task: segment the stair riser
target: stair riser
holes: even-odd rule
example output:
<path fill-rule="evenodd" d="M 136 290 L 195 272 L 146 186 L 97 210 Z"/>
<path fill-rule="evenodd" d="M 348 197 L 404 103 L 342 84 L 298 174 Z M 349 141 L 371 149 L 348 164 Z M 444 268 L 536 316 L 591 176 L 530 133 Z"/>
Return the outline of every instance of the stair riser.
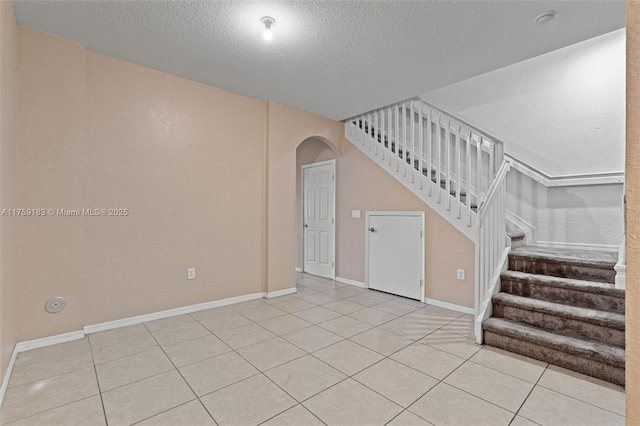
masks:
<path fill-rule="evenodd" d="M 624 330 L 620 330 L 597 324 L 590 323 L 574 319 L 566 318 L 547 313 L 533 311 L 511 306 L 507 306 L 499 303 L 493 303 L 493 316 L 510 320 L 540 328 L 564 335 L 578 338 L 594 340 L 599 342 L 624 348 L 625 346 L 625 335 Z"/>
<path fill-rule="evenodd" d="M 524 237 L 513 237 L 515 238 L 511 238 L 511 248 L 525 247 L 525 242 Z"/>
<path fill-rule="evenodd" d="M 509 269 L 522 272 L 583 280 L 610 283 L 615 283 L 615 270 L 607 268 L 600 268 L 592 266 L 557 262 L 545 259 L 538 259 L 526 258 L 511 255 L 509 258 Z"/>
<path fill-rule="evenodd" d="M 484 333 L 484 340 L 487 345 L 502 349 L 568 369 L 613 383 L 621 386 L 625 386 L 625 373 L 624 368 L 608 364 L 555 349 L 485 330 Z"/>
<path fill-rule="evenodd" d="M 534 282 L 522 281 L 501 278 L 501 291 L 515 295 L 557 303 L 562 303 L 572 306 L 588 308 L 624 314 L 625 310 L 625 300 L 622 298 L 613 297 L 603 294 L 592 293 L 563 288 L 541 285 Z"/>

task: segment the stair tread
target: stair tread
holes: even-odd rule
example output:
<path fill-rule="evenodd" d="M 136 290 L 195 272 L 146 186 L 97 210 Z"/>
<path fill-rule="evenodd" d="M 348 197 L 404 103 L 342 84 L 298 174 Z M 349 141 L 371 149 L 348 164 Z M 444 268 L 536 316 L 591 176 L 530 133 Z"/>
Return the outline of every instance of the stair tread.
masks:
<path fill-rule="evenodd" d="M 625 316 L 622 314 L 604 311 L 588 308 L 578 307 L 515 295 L 513 294 L 500 292 L 493 296 L 492 301 L 513 307 L 545 313 L 579 321 L 596 324 L 619 330 L 625 330 Z"/>
<path fill-rule="evenodd" d="M 616 288 L 613 284 L 595 281 L 591 281 L 568 278 L 557 277 L 548 275 L 528 273 L 518 271 L 508 270 L 501 273 L 501 278 L 527 282 L 545 286 L 562 288 L 584 292 L 604 295 L 624 299 L 625 297 L 625 290 Z"/>
<path fill-rule="evenodd" d="M 619 253 L 611 251 L 594 251 L 571 249 L 552 248 L 546 247 L 526 246 L 517 248 L 511 250 L 510 256 L 527 258 L 540 259 L 553 262 L 575 264 L 603 268 L 613 268 L 617 262 Z"/>
<path fill-rule="evenodd" d="M 483 329 L 488 331 L 513 337 L 526 341 L 539 344 L 559 350 L 577 355 L 585 356 L 613 365 L 624 368 L 625 364 L 625 350 L 621 348 L 603 343 L 558 334 L 532 326 L 512 321 L 505 319 L 492 317 L 483 322 Z"/>
<path fill-rule="evenodd" d="M 507 236 L 512 239 L 520 238 L 524 238 L 526 235 L 526 233 L 522 231 L 507 231 Z"/>

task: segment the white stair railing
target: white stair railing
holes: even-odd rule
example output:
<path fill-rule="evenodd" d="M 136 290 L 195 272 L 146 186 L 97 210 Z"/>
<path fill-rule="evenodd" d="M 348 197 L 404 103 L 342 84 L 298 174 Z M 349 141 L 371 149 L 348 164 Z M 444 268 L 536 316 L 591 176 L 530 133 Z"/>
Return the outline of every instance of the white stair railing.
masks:
<path fill-rule="evenodd" d="M 510 248 L 505 244 L 506 216 L 506 176 L 511 166 L 510 161 L 504 160 L 479 210 L 479 237 L 476 246 L 476 270 L 475 333 L 477 343 L 482 344 L 482 322 L 490 316 L 492 311 L 492 296 L 500 291 L 500 274 L 507 269 L 508 256 Z"/>
<path fill-rule="evenodd" d="M 478 342 L 482 342 L 481 322 L 491 314 L 491 296 L 499 290 L 499 278 L 508 252 L 505 248 L 506 221 L 505 217 L 506 187 L 505 178 L 511 164 L 505 160 L 503 143 L 472 126 L 418 99 L 411 99 L 354 117 L 346 121 L 345 130 L 346 138 L 476 244 L 475 299 L 476 324 L 475 331 Z"/>
<path fill-rule="evenodd" d="M 432 106 L 420 100 L 409 100 L 367 113 L 353 118 L 347 121 L 347 136 L 362 133 L 366 136 L 359 142 L 366 150 L 378 155 L 404 177 L 411 175 L 411 182 L 420 184 L 420 188 L 426 187 L 429 196 L 436 195 L 439 203 L 445 202 L 447 210 L 454 210 L 456 219 L 464 219 L 466 226 L 471 227 L 478 204 L 482 201 L 492 182 L 504 156 L 503 144 Z M 412 169 L 418 172 L 418 176 L 413 176 Z M 427 185 L 428 181 L 432 182 L 436 186 Z"/>

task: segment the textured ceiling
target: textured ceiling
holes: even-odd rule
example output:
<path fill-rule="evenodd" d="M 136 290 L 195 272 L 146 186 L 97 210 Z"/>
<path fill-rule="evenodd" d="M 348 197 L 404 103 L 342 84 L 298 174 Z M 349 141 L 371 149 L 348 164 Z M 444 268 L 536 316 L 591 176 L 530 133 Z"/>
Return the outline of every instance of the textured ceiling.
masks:
<path fill-rule="evenodd" d="M 608 32 L 625 27 L 625 1 L 264 1 L 32 1 L 16 0 L 14 6 L 20 24 L 82 43 L 92 50 L 262 100 L 270 100 L 331 118 L 340 120 Z M 277 22 L 273 28 L 274 38 L 270 43 L 263 40 L 260 18 L 265 15 L 273 16 Z M 535 26 L 534 17 L 548 10 L 557 10 L 557 19 L 544 27 Z"/>

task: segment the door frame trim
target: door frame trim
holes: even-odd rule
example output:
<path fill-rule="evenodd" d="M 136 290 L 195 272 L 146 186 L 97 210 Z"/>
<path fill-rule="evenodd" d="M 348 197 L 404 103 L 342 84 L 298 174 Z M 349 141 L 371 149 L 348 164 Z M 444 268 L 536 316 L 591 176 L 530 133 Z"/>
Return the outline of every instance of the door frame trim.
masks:
<path fill-rule="evenodd" d="M 421 247 L 422 251 L 421 262 L 421 302 L 425 304 L 425 251 L 426 243 L 425 220 L 425 211 L 365 211 L 365 279 L 364 283 L 367 289 L 369 286 L 369 236 L 370 232 L 368 230 L 371 216 L 417 216 L 421 218 L 421 228 L 422 242 Z"/>
<path fill-rule="evenodd" d="M 334 178 L 332 181 L 333 190 L 332 227 L 332 241 L 331 250 L 332 272 L 331 280 L 335 280 L 336 276 L 336 213 L 336 201 L 337 197 L 336 190 L 337 175 L 336 166 L 336 159 L 329 160 L 303 165 L 301 167 L 301 210 L 302 226 L 303 226 L 305 215 L 305 201 L 304 197 L 305 189 L 305 169 L 328 165 L 332 165 Z M 303 236 L 302 251 L 303 256 L 301 266 L 301 272 L 305 272 L 304 266 L 305 262 L 306 240 L 304 226 L 302 229 Z"/>

